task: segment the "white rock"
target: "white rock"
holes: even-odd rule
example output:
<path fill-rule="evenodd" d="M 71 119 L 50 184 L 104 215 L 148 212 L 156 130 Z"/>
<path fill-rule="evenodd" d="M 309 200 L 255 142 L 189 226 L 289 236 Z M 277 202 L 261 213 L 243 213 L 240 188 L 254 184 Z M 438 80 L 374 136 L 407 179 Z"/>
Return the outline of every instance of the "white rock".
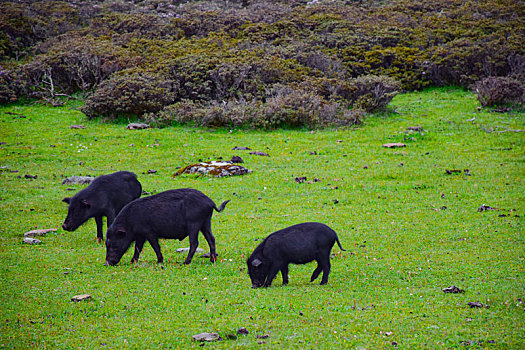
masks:
<path fill-rule="evenodd" d="M 39 240 L 34 238 L 27 237 L 26 236 L 23 240 L 24 243 L 31 244 L 40 244 L 43 242 Z"/>
<path fill-rule="evenodd" d="M 204 332 L 206 333 L 202 333 L 195 335 L 193 335 L 193 339 L 196 341 L 206 341 L 208 342 L 221 340 L 219 334 L 215 333 L 210 333 Z"/>
<path fill-rule="evenodd" d="M 77 302 L 91 299 L 92 298 L 91 295 L 87 294 L 83 294 L 81 295 L 77 295 L 72 297 L 71 300 L 75 302 Z"/>
<path fill-rule="evenodd" d="M 180 248 L 176 249 L 176 252 L 187 252 L 191 249 L 189 248 Z M 200 253 L 204 251 L 203 249 L 199 248 L 197 248 L 196 251 L 196 253 Z"/>
<path fill-rule="evenodd" d="M 63 180 L 62 184 L 87 184 L 91 183 L 94 179 L 94 177 L 88 176 L 72 176 Z"/>
<path fill-rule="evenodd" d="M 49 232 L 54 232 L 58 230 L 56 229 L 38 229 L 30 231 L 24 233 L 24 237 L 29 237 L 42 236 L 48 233 Z"/>

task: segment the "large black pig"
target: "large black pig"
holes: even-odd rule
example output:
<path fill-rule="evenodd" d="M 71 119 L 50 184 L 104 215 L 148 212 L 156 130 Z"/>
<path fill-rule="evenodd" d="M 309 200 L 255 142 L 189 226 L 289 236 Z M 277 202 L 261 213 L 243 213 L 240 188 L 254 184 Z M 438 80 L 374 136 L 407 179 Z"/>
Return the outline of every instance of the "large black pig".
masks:
<path fill-rule="evenodd" d="M 141 198 L 126 205 L 119 214 L 107 232 L 106 246 L 107 252 L 105 265 L 116 265 L 134 240 L 135 248 L 132 263 L 137 262 L 145 241 L 150 243 L 157 256 L 158 263 L 163 263 L 163 258 L 158 241 L 159 238 L 177 239 L 181 240 L 189 236 L 190 249 L 184 264 L 190 263 L 198 246 L 198 232 L 202 232 L 209 245 L 211 262 L 215 262 L 217 257 L 214 237 L 211 230 L 211 218 L 214 210 L 221 212 L 229 201 L 224 201 L 218 209 L 214 202 L 200 191 L 190 188 L 170 190 L 151 196 Z"/>
<path fill-rule="evenodd" d="M 288 266 L 290 263 L 297 264 L 304 264 L 316 260 L 318 264 L 311 277 L 310 283 L 314 281 L 322 270 L 323 274 L 321 285 L 327 283 L 331 265 L 330 262 L 330 252 L 335 242 L 344 251 L 334 230 L 323 223 L 309 222 L 295 225 L 275 232 L 271 234 L 256 248 L 247 261 L 249 275 L 251 279 L 253 288 L 257 288 L 262 286 L 269 287 L 279 271 L 281 271 L 284 285 L 288 283 Z"/>
<path fill-rule="evenodd" d="M 74 231 L 90 218 L 94 217 L 97 225 L 97 239 L 99 243 L 103 240 L 103 227 L 102 218 L 104 215 L 107 219 L 107 227 L 111 226 L 112 222 L 123 207 L 130 202 L 140 197 L 142 193 L 142 187 L 135 174 L 127 171 L 121 171 L 110 174 L 99 176 L 92 181 L 89 186 L 79 192 L 71 198 L 67 197 L 62 200 L 69 205 L 67 216 L 62 226 L 65 231 Z"/>

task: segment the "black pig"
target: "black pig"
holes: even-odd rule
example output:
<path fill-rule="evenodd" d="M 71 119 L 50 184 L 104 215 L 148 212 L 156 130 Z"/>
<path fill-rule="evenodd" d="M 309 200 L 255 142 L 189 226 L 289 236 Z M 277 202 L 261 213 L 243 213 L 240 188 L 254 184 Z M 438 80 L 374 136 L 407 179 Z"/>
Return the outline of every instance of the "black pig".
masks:
<path fill-rule="evenodd" d="M 106 215 L 107 221 L 107 227 L 111 226 L 112 222 L 123 207 L 130 202 L 140 197 L 142 193 L 142 187 L 135 174 L 127 171 L 121 171 L 111 174 L 99 176 L 92 181 L 89 186 L 79 192 L 71 198 L 67 197 L 61 200 L 69 205 L 67 216 L 62 226 L 65 231 L 74 231 L 81 225 L 86 222 L 89 218 L 94 217 L 97 225 L 97 239 L 99 243 L 103 240 L 103 230 L 102 217 Z"/>
<path fill-rule="evenodd" d="M 251 279 L 253 288 L 257 288 L 262 286 L 269 287 L 280 270 L 283 278 L 283 285 L 288 284 L 288 267 L 289 263 L 298 264 L 304 264 L 316 260 L 318 264 L 311 277 L 310 282 L 313 282 L 323 270 L 323 276 L 321 282 L 322 285 L 327 283 L 331 265 L 330 262 L 330 252 L 335 242 L 344 251 L 334 230 L 322 223 L 309 222 L 295 225 L 275 232 L 271 234 L 256 248 L 247 261 L 249 275 Z"/>
<path fill-rule="evenodd" d="M 155 195 L 141 198 L 126 205 L 119 214 L 107 232 L 106 246 L 107 252 L 105 265 L 114 265 L 118 263 L 133 241 L 135 241 L 135 249 L 132 262 L 137 262 L 145 241 L 150 243 L 157 256 L 158 263 L 163 263 L 163 258 L 158 241 L 159 238 L 177 239 L 182 240 L 189 235 L 190 249 L 184 264 L 190 263 L 198 246 L 198 232 L 202 232 L 210 248 L 210 258 L 211 262 L 216 262 L 215 239 L 211 230 L 211 218 L 214 210 L 221 212 L 229 201 L 224 201 L 218 209 L 214 202 L 202 192 L 194 189 L 187 188 L 166 191 Z"/>

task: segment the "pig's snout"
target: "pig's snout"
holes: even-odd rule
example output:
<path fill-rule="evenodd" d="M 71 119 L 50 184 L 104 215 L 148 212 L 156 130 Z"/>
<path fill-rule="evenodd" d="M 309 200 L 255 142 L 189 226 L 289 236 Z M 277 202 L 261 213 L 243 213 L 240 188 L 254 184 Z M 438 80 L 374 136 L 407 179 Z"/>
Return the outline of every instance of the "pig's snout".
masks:
<path fill-rule="evenodd" d="M 62 226 L 62 228 L 66 231 L 70 231 L 70 228 L 69 227 L 65 222 Z"/>

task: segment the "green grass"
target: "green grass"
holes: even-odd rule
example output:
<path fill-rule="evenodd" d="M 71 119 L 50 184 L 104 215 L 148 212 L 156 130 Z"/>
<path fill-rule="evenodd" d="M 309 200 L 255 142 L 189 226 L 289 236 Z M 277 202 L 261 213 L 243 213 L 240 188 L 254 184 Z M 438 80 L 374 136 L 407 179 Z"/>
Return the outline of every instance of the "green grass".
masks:
<path fill-rule="evenodd" d="M 198 348 L 191 335 L 207 331 L 217 332 L 226 340 L 204 346 L 216 348 L 394 348 L 395 342 L 399 348 L 524 348 L 525 340 L 524 236 L 524 134 L 520 132 L 485 132 L 492 126 L 496 131 L 525 129 L 525 114 L 478 111 L 475 94 L 449 87 L 396 96 L 390 106 L 391 113 L 370 117 L 358 128 L 330 130 L 284 130 L 269 132 L 238 130 L 204 130 L 180 127 L 131 131 L 120 125 L 85 120 L 81 113 L 71 108 L 50 108 L 37 105 L 14 105 L 0 108 L 0 164 L 0 212 L 0 348 Z M 197 256 L 189 266 L 181 265 L 187 253 L 175 253 L 176 248 L 188 246 L 188 241 L 165 240 L 160 243 L 166 263 L 157 266 L 154 252 L 147 243 L 137 266 L 130 265 L 130 251 L 116 267 L 104 267 L 105 247 L 96 243 L 93 219 L 72 234 L 60 228 L 68 208 L 61 200 L 83 187 L 61 185 L 64 177 L 75 175 L 99 175 L 119 170 L 134 170 L 146 191 L 155 192 L 184 187 L 199 188 L 217 203 L 231 199 L 225 211 L 213 215 L 213 227 L 220 259 L 215 265 Z M 278 229 L 305 221 L 321 221 L 336 229 L 346 252 L 334 247 L 330 280 L 325 287 L 307 282 L 316 264 L 290 266 L 290 285 L 282 287 L 280 274 L 271 288 L 253 290 L 244 263 L 261 238 Z M 178 167 L 200 160 L 227 158 L 239 154 L 253 174 L 222 179 L 191 176 L 171 177 Z M 23 245 L 22 233 L 35 228 L 59 228 L 43 238 L 43 245 Z M 236 145 L 270 153 L 270 157 L 250 156 L 247 151 L 231 151 Z M 91 301 L 72 303 L 69 298 L 86 292 L 94 297 Z M 444 294 L 441 289 L 455 285 L 467 291 L 463 294 Z M 233 341 L 226 338 L 244 326 L 250 333 Z M 380 146 L 388 142 L 406 142 L 407 148 L 389 149 Z M 470 174 L 446 175 L 445 169 L 469 169 Z M 295 183 L 296 176 L 322 180 L 314 183 Z M 467 302 L 485 303 L 490 308 L 470 309 Z M 408 126 L 423 126 L 424 132 L 405 133 Z M 482 203 L 500 210 L 477 212 Z M 69 129 L 71 124 L 84 124 L 86 129 Z M 208 249 L 201 234 L 200 248 Z M 37 179 L 24 179 L 25 175 L 38 175 Z M 255 338 L 268 333 L 267 339 Z"/>

